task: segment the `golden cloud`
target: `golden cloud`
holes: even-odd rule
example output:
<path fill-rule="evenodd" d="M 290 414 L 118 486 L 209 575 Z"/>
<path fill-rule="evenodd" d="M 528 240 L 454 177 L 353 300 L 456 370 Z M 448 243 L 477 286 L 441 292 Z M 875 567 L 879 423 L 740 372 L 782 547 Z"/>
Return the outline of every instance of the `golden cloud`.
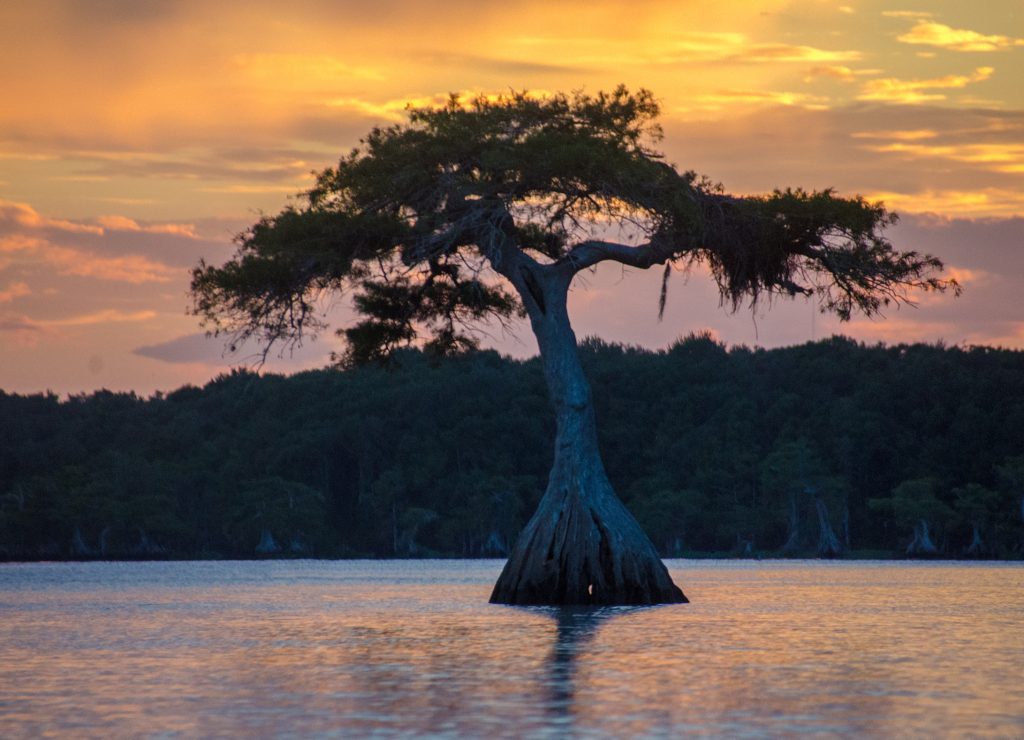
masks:
<path fill-rule="evenodd" d="M 560 63 L 583 67 L 618 69 L 625 66 L 686 64 L 819 63 L 855 61 L 862 57 L 860 50 L 835 50 L 795 44 L 754 42 L 746 34 L 734 32 L 683 32 L 661 42 L 648 40 L 643 45 L 631 40 L 618 41 L 610 38 L 591 38 L 531 37 L 517 40 L 524 46 L 529 46 L 530 55 L 541 54 Z"/>
<path fill-rule="evenodd" d="M 707 94 L 694 96 L 690 105 L 677 107 L 674 112 L 687 112 L 695 110 L 718 110 L 725 106 L 774 106 L 799 107 L 811 110 L 821 110 L 827 108 L 827 98 L 804 93 L 781 91 L 733 89 L 726 89 Z"/>
<path fill-rule="evenodd" d="M 938 137 L 938 132 L 930 129 L 915 129 L 913 130 L 883 130 L 867 132 L 855 132 L 850 135 L 854 138 L 863 139 L 885 139 L 899 141 L 915 141 L 925 139 L 930 139 Z"/>
<path fill-rule="evenodd" d="M 864 83 L 858 96 L 858 100 L 890 102 L 905 104 L 914 104 L 932 101 L 945 100 L 946 95 L 930 91 L 944 89 L 959 89 L 971 84 L 989 79 L 995 70 L 991 67 L 979 67 L 971 75 L 948 75 L 938 78 L 919 80 L 904 80 L 896 78 L 882 78 L 869 80 Z"/>
<path fill-rule="evenodd" d="M 974 164 L 991 165 L 990 170 L 1012 173 L 1024 171 L 1024 144 L 978 144 L 944 145 L 897 142 L 885 145 L 867 146 L 870 150 L 885 153 L 897 153 L 912 158 L 935 158 Z"/>
<path fill-rule="evenodd" d="M 882 11 L 881 15 L 885 17 L 906 18 L 929 18 L 933 16 L 930 12 L 922 11 L 894 10 Z"/>
<path fill-rule="evenodd" d="M 380 81 L 386 78 L 381 71 L 367 65 L 354 65 L 336 57 L 325 54 L 281 53 L 257 53 L 253 54 L 236 54 L 232 59 L 235 65 L 262 87 L 269 85 L 276 88 L 299 89 L 336 89 L 341 82 L 353 79 Z"/>
<path fill-rule="evenodd" d="M 381 119 L 396 122 L 406 121 L 408 109 L 440 106 L 446 103 L 453 94 L 460 102 L 467 102 L 479 98 L 483 98 L 493 102 L 505 93 L 474 90 L 466 90 L 452 93 L 414 96 L 377 102 L 354 97 L 336 98 L 328 101 L 327 105 L 332 108 L 346 109 L 372 119 Z M 552 95 L 552 91 L 541 89 L 533 89 L 526 91 L 527 98 L 540 99 Z"/>
<path fill-rule="evenodd" d="M 809 82 L 817 78 L 826 77 L 840 80 L 846 82 L 852 82 L 859 76 L 879 74 L 882 71 L 878 69 L 864 69 L 856 70 L 844 65 L 821 65 L 810 68 L 803 81 Z"/>
<path fill-rule="evenodd" d="M 1017 217 L 1024 215 L 1024 192 L 1015 189 L 995 188 L 984 188 L 970 191 L 928 189 L 916 192 L 872 191 L 864 193 L 865 197 L 872 201 L 882 200 L 891 209 L 900 212 L 922 214 L 940 214 L 947 217 L 980 218 Z"/>
<path fill-rule="evenodd" d="M 127 217 L 115 215 L 101 216 L 96 219 L 98 225 L 103 229 L 114 231 L 122 231 L 157 234 L 169 234 L 191 238 L 196 238 L 194 224 L 161 223 L 141 225 L 133 219 Z"/>
<path fill-rule="evenodd" d="M 899 41 L 909 44 L 929 45 L 962 52 L 995 51 L 1024 45 L 1024 39 L 1015 38 L 999 35 L 987 35 L 964 29 L 956 29 L 946 25 L 929 21 L 923 21 L 918 23 L 908 32 L 897 37 Z"/>
<path fill-rule="evenodd" d="M 850 67 L 838 65 L 826 65 L 824 66 L 817 66 L 810 69 L 804 81 L 810 81 L 819 77 L 828 77 L 845 81 L 853 81 L 856 77 L 856 73 Z"/>

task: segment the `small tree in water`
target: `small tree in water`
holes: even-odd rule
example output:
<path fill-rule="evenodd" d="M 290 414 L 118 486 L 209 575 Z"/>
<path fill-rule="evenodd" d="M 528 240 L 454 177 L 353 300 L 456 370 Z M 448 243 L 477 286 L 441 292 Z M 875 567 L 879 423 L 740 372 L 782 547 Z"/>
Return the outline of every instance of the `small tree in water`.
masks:
<path fill-rule="evenodd" d="M 822 309 L 847 320 L 854 311 L 873 314 L 911 289 L 942 290 L 955 284 L 933 276 L 942 264 L 932 257 L 895 250 L 880 231 L 895 220 L 881 205 L 824 191 L 787 190 L 756 197 L 736 197 L 691 172 L 678 172 L 653 148 L 660 136 L 658 103 L 647 90 L 631 93 L 622 86 L 611 93 L 534 96 L 523 93 L 464 101 L 454 96 L 441 107 L 409 109 L 407 123 L 374 130 L 335 167 L 325 169 L 297 204 L 259 221 L 239 237 L 237 255 L 222 267 L 200 263 L 192 273 L 193 309 L 215 333 L 228 332 L 237 340 L 296 341 L 325 327 L 320 299 L 349 291 L 359 321 L 339 331 L 346 344 L 340 363 L 352 365 L 385 359 L 395 349 L 423 337 L 424 349 L 444 355 L 476 347 L 474 324 L 525 314 L 536 337 L 557 424 L 554 461 L 546 492 L 514 548 L 492 594 L 492 602 L 515 604 L 647 604 L 685 601 L 644 532 L 614 494 L 599 454 L 590 386 L 583 373 L 567 311 L 567 293 L 577 274 L 607 260 L 638 268 L 664 266 L 660 309 L 673 265 L 705 264 L 718 284 L 724 302 L 735 308 L 773 294 L 816 296 Z"/>

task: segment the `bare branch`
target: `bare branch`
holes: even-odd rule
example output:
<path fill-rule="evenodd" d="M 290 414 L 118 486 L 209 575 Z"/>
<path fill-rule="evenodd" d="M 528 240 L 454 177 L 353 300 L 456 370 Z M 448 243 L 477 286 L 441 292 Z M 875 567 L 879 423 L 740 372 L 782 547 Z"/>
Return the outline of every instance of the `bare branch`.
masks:
<path fill-rule="evenodd" d="M 673 256 L 671 251 L 661 248 L 653 242 L 637 245 L 631 245 L 601 240 L 588 240 L 578 244 L 570 250 L 568 254 L 555 264 L 570 271 L 574 274 L 604 261 L 615 261 L 630 266 L 645 269 L 657 264 L 663 264 Z"/>

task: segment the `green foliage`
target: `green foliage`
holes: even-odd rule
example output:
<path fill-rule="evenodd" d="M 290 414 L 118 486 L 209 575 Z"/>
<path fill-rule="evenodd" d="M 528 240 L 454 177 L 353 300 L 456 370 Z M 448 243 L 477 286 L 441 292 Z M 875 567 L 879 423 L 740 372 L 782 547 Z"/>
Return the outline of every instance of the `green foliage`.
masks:
<path fill-rule="evenodd" d="M 707 263 L 724 297 L 734 308 L 770 293 L 817 295 L 821 309 L 847 320 L 855 310 L 871 315 L 890 302 L 907 300 L 910 289 L 942 290 L 956 283 L 933 276 L 943 265 L 933 257 L 895 250 L 882 233 L 896 219 L 878 203 L 839 197 L 832 191 L 778 190 L 765 197 L 732 197 L 711 181 L 667 164 L 654 146 L 661 137 L 658 102 L 648 90 L 632 92 L 621 86 L 609 93 L 533 96 L 525 92 L 463 100 L 453 96 L 442 106 L 409 109 L 407 123 L 375 128 L 335 166 L 318 172 L 314 186 L 278 215 L 264 217 L 239 236 L 236 256 L 222 267 L 200 263 L 192 272 L 193 310 L 214 333 L 227 332 L 235 341 L 255 337 L 266 347 L 276 341 L 295 342 L 324 328 L 323 308 L 332 296 L 349 295 L 359 321 L 340 330 L 348 348 L 337 360 L 347 367 L 384 359 L 423 336 L 425 349 L 441 356 L 475 349 L 475 329 L 489 320 L 502 321 L 525 309 L 519 268 L 575 272 L 608 258 L 641 268 L 667 265 L 659 306 L 663 310 L 671 263 Z M 622 234 L 625 245 L 601 241 L 608 233 Z"/>
<path fill-rule="evenodd" d="M 938 497 L 939 480 L 931 477 L 904 480 L 892 490 L 891 496 L 885 498 L 871 499 L 868 505 L 873 509 L 891 512 L 898 523 L 906 527 L 910 527 L 922 520 L 932 523 L 945 523 L 953 519 L 953 510 Z"/>
<path fill-rule="evenodd" d="M 303 373 L 289 378 L 234 372 L 199 388 L 187 388 L 149 399 L 105 392 L 68 398 L 0 394 L 0 558 L 253 556 L 266 530 L 285 556 L 498 556 L 506 553 L 542 493 L 551 459 L 552 416 L 536 360 L 517 362 L 483 351 L 433 363 L 421 352 L 402 352 L 391 372 L 372 367 Z M 867 347 L 841 338 L 773 351 L 724 346 L 697 334 L 660 353 L 584 340 L 581 357 L 593 382 L 602 451 L 611 480 L 664 555 L 722 552 L 777 552 L 787 543 L 794 501 L 799 525 L 798 553 L 813 554 L 817 537 L 814 496 L 822 496 L 837 534 L 848 520 L 851 549 L 902 553 L 923 516 L 942 555 L 962 556 L 979 535 L 985 556 L 1024 556 L 1024 441 L 1024 352 L 923 346 Z"/>

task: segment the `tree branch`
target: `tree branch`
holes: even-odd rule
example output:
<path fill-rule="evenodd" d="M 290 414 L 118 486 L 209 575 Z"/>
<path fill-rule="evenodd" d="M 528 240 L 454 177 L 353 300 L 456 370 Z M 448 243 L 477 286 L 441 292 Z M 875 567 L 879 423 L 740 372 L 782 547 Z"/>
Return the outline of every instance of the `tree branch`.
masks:
<path fill-rule="evenodd" d="M 614 242 L 599 240 L 588 240 L 578 244 L 555 264 L 563 269 L 568 268 L 574 274 L 604 261 L 615 261 L 630 266 L 645 269 L 657 264 L 663 264 L 673 256 L 671 250 L 660 248 L 657 243 L 653 242 L 633 246 Z"/>

